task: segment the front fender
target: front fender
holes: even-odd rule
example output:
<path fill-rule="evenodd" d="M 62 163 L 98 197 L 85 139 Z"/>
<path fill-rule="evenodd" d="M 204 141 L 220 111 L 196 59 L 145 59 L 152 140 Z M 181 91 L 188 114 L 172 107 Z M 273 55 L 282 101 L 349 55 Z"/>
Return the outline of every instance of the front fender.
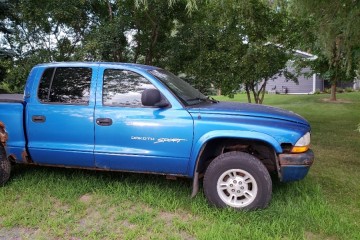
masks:
<path fill-rule="evenodd" d="M 208 142 L 215 139 L 222 138 L 244 139 L 261 141 L 268 144 L 273 147 L 273 148 L 277 153 L 281 153 L 282 151 L 281 145 L 271 136 L 263 133 L 252 131 L 248 131 L 226 130 L 218 130 L 212 131 L 207 133 L 198 139 L 198 140 L 194 145 L 191 155 L 188 168 L 188 176 L 193 177 L 195 173 L 196 169 L 197 160 L 199 159 L 199 155 L 203 147 Z"/>

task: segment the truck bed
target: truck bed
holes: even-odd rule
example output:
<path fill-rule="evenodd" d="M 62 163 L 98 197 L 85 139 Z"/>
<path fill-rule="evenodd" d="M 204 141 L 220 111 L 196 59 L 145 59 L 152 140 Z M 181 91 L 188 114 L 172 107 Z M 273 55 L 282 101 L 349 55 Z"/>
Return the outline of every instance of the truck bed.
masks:
<path fill-rule="evenodd" d="M 22 103 L 24 100 L 24 95 L 22 94 L 0 94 L 0 102 L 5 102 Z"/>

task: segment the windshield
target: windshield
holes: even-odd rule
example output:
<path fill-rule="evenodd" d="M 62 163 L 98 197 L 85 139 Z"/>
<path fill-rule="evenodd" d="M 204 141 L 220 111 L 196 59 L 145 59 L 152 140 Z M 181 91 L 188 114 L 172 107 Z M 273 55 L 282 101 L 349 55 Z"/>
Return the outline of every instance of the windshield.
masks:
<path fill-rule="evenodd" d="M 149 71 L 150 73 L 156 77 L 163 83 L 182 101 L 185 106 L 190 106 L 198 104 L 202 102 L 210 101 L 209 100 L 209 99 L 199 91 L 183 80 L 175 75 L 165 70 L 161 69 L 156 69 L 158 70 L 153 70 Z"/>

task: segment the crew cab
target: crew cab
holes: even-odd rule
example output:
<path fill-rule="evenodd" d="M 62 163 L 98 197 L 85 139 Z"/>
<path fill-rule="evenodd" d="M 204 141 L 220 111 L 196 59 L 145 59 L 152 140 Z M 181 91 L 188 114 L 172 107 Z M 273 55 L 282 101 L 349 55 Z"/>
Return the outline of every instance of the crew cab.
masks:
<path fill-rule="evenodd" d="M 262 105 L 228 102 L 220 102 L 205 96 L 175 75 L 163 69 L 151 66 L 122 63 L 66 62 L 42 64 L 35 66 L 29 74 L 23 95 L 9 94 L 0 94 L 0 186 L 9 180 L 12 164 L 23 164 L 103 170 L 161 174 L 171 177 L 183 177 L 193 179 L 192 197 L 199 191 L 199 181 L 203 181 L 203 188 L 208 202 L 214 206 L 248 210 L 268 207 L 272 193 L 272 175 L 284 183 L 304 179 L 315 157 L 309 148 L 311 131 L 309 123 L 297 114 L 277 108 Z"/>

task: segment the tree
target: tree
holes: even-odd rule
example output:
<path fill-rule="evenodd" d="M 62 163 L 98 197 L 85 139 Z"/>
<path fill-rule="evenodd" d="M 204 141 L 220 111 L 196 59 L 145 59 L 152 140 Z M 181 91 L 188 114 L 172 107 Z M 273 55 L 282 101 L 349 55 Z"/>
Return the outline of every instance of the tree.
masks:
<path fill-rule="evenodd" d="M 248 98 L 248 101 L 251 102 L 250 92 L 252 92 L 255 103 L 263 103 L 265 92 L 266 86 L 269 80 L 273 80 L 276 76 L 280 74 L 284 74 L 286 78 L 292 80 L 297 79 L 291 73 L 287 71 L 286 64 L 292 56 L 291 53 L 288 53 L 278 46 L 269 44 L 267 45 L 258 45 L 254 44 L 249 46 L 246 53 L 242 58 L 241 66 L 243 74 L 243 80 Z"/>
<path fill-rule="evenodd" d="M 20 91 L 31 67 L 39 62 L 80 60 L 103 61 L 123 61 L 149 64 L 167 68 L 177 73 L 182 73 L 190 82 L 203 89 L 208 89 L 211 85 L 228 95 L 233 95 L 241 84 L 246 86 L 248 97 L 252 92 L 256 103 L 262 103 L 266 84 L 275 73 L 283 70 L 290 56 L 289 51 L 292 41 L 288 38 L 289 16 L 264 0 L 209 1 L 205 2 L 194 0 L 179 1 L 175 0 L 164 1 L 158 0 L 153 1 L 137 0 L 135 6 L 132 0 L 79 1 L 67 0 L 60 1 L 34 0 L 11 1 L 10 9 L 16 9 L 12 15 L 4 16 L 14 29 L 14 34 L 5 34 L 2 38 L 18 56 L 0 64 L 8 72 L 2 85 L 11 91 Z"/>
<path fill-rule="evenodd" d="M 309 19 L 309 33 L 313 35 L 316 41 L 308 42 L 305 37 L 302 45 L 311 49 L 311 51 L 319 56 L 318 60 L 314 61 L 312 64 L 314 71 L 319 73 L 331 83 L 331 100 L 336 102 L 336 86 L 339 80 L 353 80 L 355 76 L 355 70 L 360 68 L 360 31 L 358 30 L 360 27 L 360 1 L 346 0 L 328 1 L 322 0 L 318 1 L 306 0 L 299 0 L 297 1 L 291 1 L 290 11 L 295 14 L 303 18 Z"/>
<path fill-rule="evenodd" d="M 170 5 L 166 2 L 161 0 L 157 0 L 147 4 L 145 8 L 139 8 L 135 9 L 134 14 L 133 28 L 134 34 L 135 55 L 137 60 L 141 54 L 144 58 L 143 63 L 150 65 L 156 64 L 157 65 L 161 64 L 163 58 L 167 58 L 166 54 L 167 50 L 170 46 L 167 42 L 176 26 L 177 23 L 182 21 L 186 17 L 185 6 L 180 2 L 174 3 Z"/>
<path fill-rule="evenodd" d="M 77 60 L 138 62 L 148 64 L 161 64 L 169 47 L 167 39 L 171 34 L 176 23 L 186 15 L 185 5 L 181 2 L 177 2 L 170 5 L 166 2 L 160 0 L 151 2 L 144 7 L 140 8 L 135 7 L 134 2 L 130 0 L 118 1 L 92 1 L 88 0 L 80 1 L 66 0 L 60 1 L 34 0 L 21 0 L 3 3 L 1 7 L 5 6 L 0 13 L 0 20 L 5 20 L 8 26 L 12 26 L 13 30 L 12 34 L 6 29 L 0 28 L 4 34 L 0 35 L 0 39 L 8 49 L 15 53 L 17 57 L 0 61 L 0 73 L 2 77 L 2 86 L 11 92 L 21 92 L 26 76 L 31 68 L 38 63 L 44 62 Z"/>
<path fill-rule="evenodd" d="M 9 10 L 4 15 L 2 19 L 6 20 L 7 25 L 12 27 L 12 34 L 7 33 L 2 35 L 1 40 L 7 48 L 16 54 L 16 58 L 9 58 L 0 62 L 1 67 L 6 68 L 6 74 L 3 78 L 1 83 L 2 87 L 12 92 L 22 92 L 27 76 L 31 68 L 38 63 L 56 61 L 67 61 L 75 59 L 75 54 L 85 32 L 89 27 L 89 14 L 87 14 L 90 5 L 85 1 L 79 1 L 65 0 L 60 2 L 41 0 L 28 0 L 26 1 L 12 1 L 6 2 Z"/>
<path fill-rule="evenodd" d="M 177 56 L 171 67 L 176 71 L 182 72 L 189 78 L 193 80 L 198 87 L 203 88 L 211 85 L 220 90 L 222 94 L 232 96 L 241 85 L 245 86 L 248 96 L 248 101 L 251 102 L 251 92 L 256 103 L 263 103 L 266 83 L 276 74 L 280 72 L 290 76 L 286 71 L 286 63 L 292 57 L 291 48 L 294 44 L 294 40 L 288 38 L 289 27 L 293 21 L 286 13 L 275 11 L 269 4 L 256 0 L 247 1 L 243 0 L 235 1 L 224 1 L 218 2 L 212 1 L 207 4 L 198 4 L 198 10 L 193 12 L 189 21 L 181 24 L 177 29 L 177 33 L 172 40 L 175 46 L 168 55 Z M 180 70 L 177 66 L 183 66 Z"/>
<path fill-rule="evenodd" d="M 11 34 L 13 33 L 13 29 L 10 28 L 4 21 L 6 18 L 12 14 L 11 11 L 9 2 L 5 1 L 0 1 L 0 34 Z M 0 47 L 0 59 L 9 58 L 14 56 L 15 54 L 11 49 L 3 48 L 5 47 Z M 3 44 L 4 43 L 0 44 L 3 45 Z"/>
<path fill-rule="evenodd" d="M 132 61 L 131 51 L 132 47 L 129 43 L 127 38 L 131 35 L 133 27 L 134 7 L 134 3 L 130 0 L 120 1 L 113 1 L 108 0 L 104 1 L 91 1 L 91 10 L 89 14 L 91 17 L 92 24 L 83 36 L 82 47 L 77 53 L 80 59 L 83 59 L 91 61 L 108 61 L 125 62 Z"/>
<path fill-rule="evenodd" d="M 160 0 L 150 2 L 144 7 L 135 7 L 133 1 L 128 0 L 126 1 L 107 1 L 107 4 L 104 3 L 99 7 L 107 10 L 106 14 L 98 9 L 91 14 L 96 15 L 96 23 L 91 30 L 86 35 L 84 41 L 83 56 L 90 60 L 121 61 L 125 61 L 137 63 L 142 63 L 150 65 L 154 64 L 158 65 L 166 52 L 168 45 L 167 40 L 174 28 L 175 20 L 185 16 L 185 6 L 181 3 L 175 3 L 169 6 L 168 3 Z"/>

